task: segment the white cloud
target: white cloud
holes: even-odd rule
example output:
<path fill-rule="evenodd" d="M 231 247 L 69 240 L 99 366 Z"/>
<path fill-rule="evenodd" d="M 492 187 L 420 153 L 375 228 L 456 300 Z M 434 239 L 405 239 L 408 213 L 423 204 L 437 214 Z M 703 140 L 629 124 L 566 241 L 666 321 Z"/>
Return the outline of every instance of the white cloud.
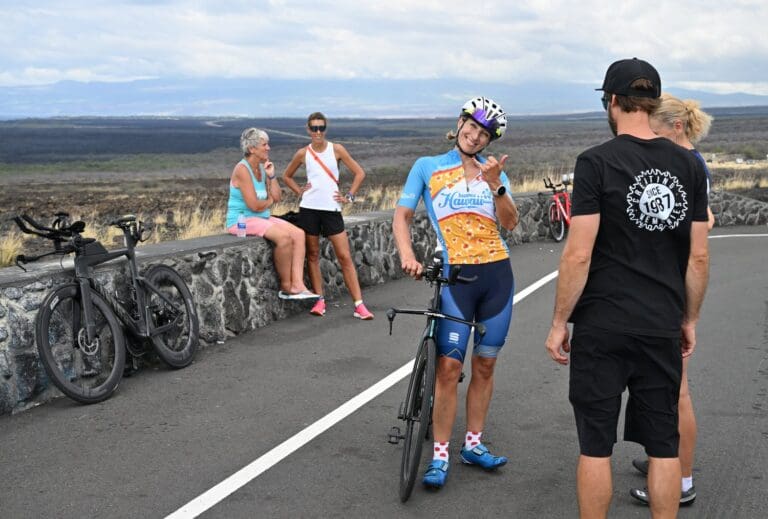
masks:
<path fill-rule="evenodd" d="M 492 81 L 566 80 L 599 83 L 609 62 L 622 57 L 641 56 L 657 66 L 666 84 L 697 84 L 699 89 L 722 89 L 725 84 L 736 85 L 744 91 L 761 91 L 768 80 L 768 38 L 763 27 L 768 17 L 768 3 L 761 0 L 663 2 L 584 0 L 475 1 L 393 0 L 386 2 L 361 2 L 357 0 L 272 0 L 257 2 L 231 1 L 67 1 L 39 0 L 34 8 L 0 3 L 0 85 L 44 84 L 66 79 L 85 81 L 115 81 L 154 77 L 383 78 L 469 78 Z"/>

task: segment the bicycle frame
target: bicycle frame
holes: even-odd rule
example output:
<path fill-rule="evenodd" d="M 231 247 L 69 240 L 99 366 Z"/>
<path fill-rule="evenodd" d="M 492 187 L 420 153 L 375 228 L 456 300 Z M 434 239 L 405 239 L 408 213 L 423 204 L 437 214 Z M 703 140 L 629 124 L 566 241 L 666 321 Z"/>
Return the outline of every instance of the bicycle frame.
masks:
<path fill-rule="evenodd" d="M 563 218 L 567 226 L 570 226 L 571 216 L 571 201 L 570 197 L 564 186 L 563 191 L 556 191 L 551 197 L 555 204 L 559 213 Z"/>
<path fill-rule="evenodd" d="M 60 255 L 74 253 L 74 283 L 78 285 L 80 300 L 77 304 L 82 307 L 87 342 L 91 342 L 96 334 L 93 309 L 92 291 L 98 293 L 110 306 L 118 318 L 133 335 L 142 338 L 150 338 L 165 332 L 175 325 L 172 321 L 154 329 L 149 313 L 150 309 L 147 303 L 147 295 L 150 291 L 155 294 L 172 308 L 176 307 L 175 303 L 162 293 L 158 287 L 139 274 L 136 263 L 135 248 L 138 242 L 142 240 L 143 230 L 141 222 L 136 226 L 134 216 L 130 215 L 117 220 L 111 223 L 123 230 L 125 247 L 109 251 L 103 245 L 93 238 L 83 238 L 80 233 L 84 230 L 85 224 L 81 221 L 68 225 L 68 213 L 56 213 L 56 219 L 51 227 L 43 226 L 27 215 L 17 216 L 13 219 L 24 233 L 37 235 L 52 240 L 54 244 L 54 251 L 33 257 L 17 256 L 16 263 L 22 268 L 21 264 L 54 254 Z M 136 316 L 131 315 L 119 300 L 107 293 L 94 281 L 92 271 L 93 267 L 120 257 L 127 257 L 131 281 L 129 289 L 136 307 Z M 80 330 L 80 312 L 74 312 L 74 330 Z M 61 244 L 66 241 L 70 241 L 67 246 Z"/>
<path fill-rule="evenodd" d="M 562 217 L 565 222 L 566 226 L 570 226 L 571 216 L 571 199 L 567 190 L 567 186 L 569 182 L 564 175 L 563 183 L 557 184 L 553 184 L 551 180 L 547 177 L 544 178 L 544 182 L 545 186 L 552 191 L 550 202 L 554 202 L 558 212 Z"/>
<path fill-rule="evenodd" d="M 95 326 L 91 294 L 92 289 L 104 298 L 112 308 L 119 319 L 133 336 L 147 338 L 163 333 L 172 327 L 172 322 L 156 328 L 151 327 L 147 302 L 147 290 L 156 294 L 171 306 L 176 306 L 160 290 L 143 276 L 139 274 L 135 258 L 135 250 L 136 240 L 130 233 L 125 232 L 125 247 L 109 251 L 100 246 L 98 251 L 88 251 L 88 246 L 93 244 L 86 244 L 77 254 L 74 259 L 75 269 L 75 281 L 79 286 L 85 321 L 86 336 L 89 342 L 95 337 Z M 104 291 L 99 285 L 94 282 L 92 272 L 93 267 L 120 257 L 127 257 L 131 283 L 130 291 L 134 299 L 137 311 L 136 317 L 132 316 L 125 308 L 123 304 L 112 295 Z"/>

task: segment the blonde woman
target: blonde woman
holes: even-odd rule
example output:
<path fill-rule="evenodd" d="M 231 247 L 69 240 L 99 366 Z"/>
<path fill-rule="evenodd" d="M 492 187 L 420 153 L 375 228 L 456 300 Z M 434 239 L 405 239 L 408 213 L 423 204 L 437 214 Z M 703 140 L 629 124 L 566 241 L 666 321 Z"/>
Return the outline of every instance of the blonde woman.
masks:
<path fill-rule="evenodd" d="M 705 160 L 699 152 L 695 149 L 695 145 L 707 136 L 713 120 L 712 116 L 701 110 L 699 102 L 692 100 L 681 100 L 668 94 L 663 94 L 661 106 L 654 113 L 651 118 L 651 127 L 656 134 L 669 139 L 690 151 L 702 164 L 707 175 L 707 193 L 711 190 L 712 179 Z M 708 206 L 709 230 L 713 228 L 715 222 L 713 213 Z"/>
<path fill-rule="evenodd" d="M 275 176 L 274 165 L 269 159 L 269 137 L 265 131 L 255 128 L 248 128 L 241 133 L 240 144 L 244 157 L 233 169 L 230 184 L 226 226 L 229 233 L 236 234 L 238 216 L 244 214 L 246 221 L 246 234 L 260 236 L 274 243 L 274 262 L 280 281 L 280 289 L 278 296 L 282 299 L 316 299 L 320 296 L 309 291 L 303 282 L 303 274 L 305 255 L 305 236 L 302 230 L 282 219 L 271 216 L 270 208 L 281 199 L 281 189 Z"/>
<path fill-rule="evenodd" d="M 711 176 L 704 159 L 694 146 L 708 134 L 713 117 L 700 109 L 699 102 L 692 100 L 682 100 L 664 93 L 661 97 L 661 104 L 650 118 L 650 126 L 655 134 L 668 139 L 688 150 L 700 161 L 707 175 L 707 194 L 711 187 Z M 678 407 L 679 419 L 678 428 L 680 436 L 679 455 L 682 476 L 680 505 L 692 504 L 696 497 L 692 474 L 697 431 L 697 426 L 688 384 L 688 365 L 690 357 L 686 356 L 683 361 Z M 642 502 L 648 503 L 648 492 L 642 489 L 631 489 L 631 495 Z M 636 459 L 632 464 L 641 472 L 648 474 L 648 460 Z M 707 209 L 709 231 L 713 228 L 715 221 L 709 205 Z"/>

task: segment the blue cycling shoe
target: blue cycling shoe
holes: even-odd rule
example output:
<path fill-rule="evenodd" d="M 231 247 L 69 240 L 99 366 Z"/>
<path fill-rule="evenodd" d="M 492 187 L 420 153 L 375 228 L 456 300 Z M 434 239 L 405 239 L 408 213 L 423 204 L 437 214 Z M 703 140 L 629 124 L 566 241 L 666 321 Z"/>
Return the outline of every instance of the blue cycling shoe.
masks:
<path fill-rule="evenodd" d="M 438 489 L 444 486 L 448 475 L 449 465 L 447 461 L 439 460 L 432 460 L 429 465 L 424 475 L 423 482 L 424 486 Z"/>
<path fill-rule="evenodd" d="M 501 456 L 494 456 L 489 451 L 481 442 L 475 447 L 471 449 L 462 448 L 460 453 L 462 461 L 466 464 L 477 465 L 487 470 L 495 469 L 506 464 L 508 460 L 507 457 Z"/>

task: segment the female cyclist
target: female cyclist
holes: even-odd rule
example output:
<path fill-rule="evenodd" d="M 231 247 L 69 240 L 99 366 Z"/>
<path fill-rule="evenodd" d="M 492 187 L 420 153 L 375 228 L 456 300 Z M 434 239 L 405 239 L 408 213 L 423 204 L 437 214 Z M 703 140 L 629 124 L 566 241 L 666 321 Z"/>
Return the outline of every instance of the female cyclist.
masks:
<path fill-rule="evenodd" d="M 403 271 L 414 278 L 421 277 L 423 266 L 414 254 L 409 229 L 418 201 L 423 198 L 431 222 L 443 251 L 446 274 L 453 265 L 461 265 L 461 276 L 477 278 L 473 283 L 452 286 L 443 291 L 441 305 L 442 312 L 484 323 L 488 332 L 482 337 L 475 336 L 472 354 L 471 378 L 467 395 L 467 430 L 460 456 L 463 462 L 493 470 L 507 463 L 507 457 L 492 455 L 482 443 L 481 438 L 492 394 L 495 362 L 506 337 L 511 319 L 514 284 L 508 249 L 498 230 L 498 224 L 511 231 L 518 224 L 518 211 L 509 193 L 509 181 L 502 168 L 507 158 L 481 157 L 480 153 L 488 144 L 504 135 L 506 128 L 506 117 L 502 107 L 486 97 L 475 97 L 463 105 L 457 122 L 454 148 L 445 154 L 418 159 L 411 169 L 394 215 L 393 230 Z M 444 485 L 449 470 L 449 442 L 457 408 L 457 388 L 470 336 L 470 327 L 444 320 L 438 327 L 438 360 L 433 417 L 434 452 L 423 480 L 425 486 L 439 488 Z"/>

